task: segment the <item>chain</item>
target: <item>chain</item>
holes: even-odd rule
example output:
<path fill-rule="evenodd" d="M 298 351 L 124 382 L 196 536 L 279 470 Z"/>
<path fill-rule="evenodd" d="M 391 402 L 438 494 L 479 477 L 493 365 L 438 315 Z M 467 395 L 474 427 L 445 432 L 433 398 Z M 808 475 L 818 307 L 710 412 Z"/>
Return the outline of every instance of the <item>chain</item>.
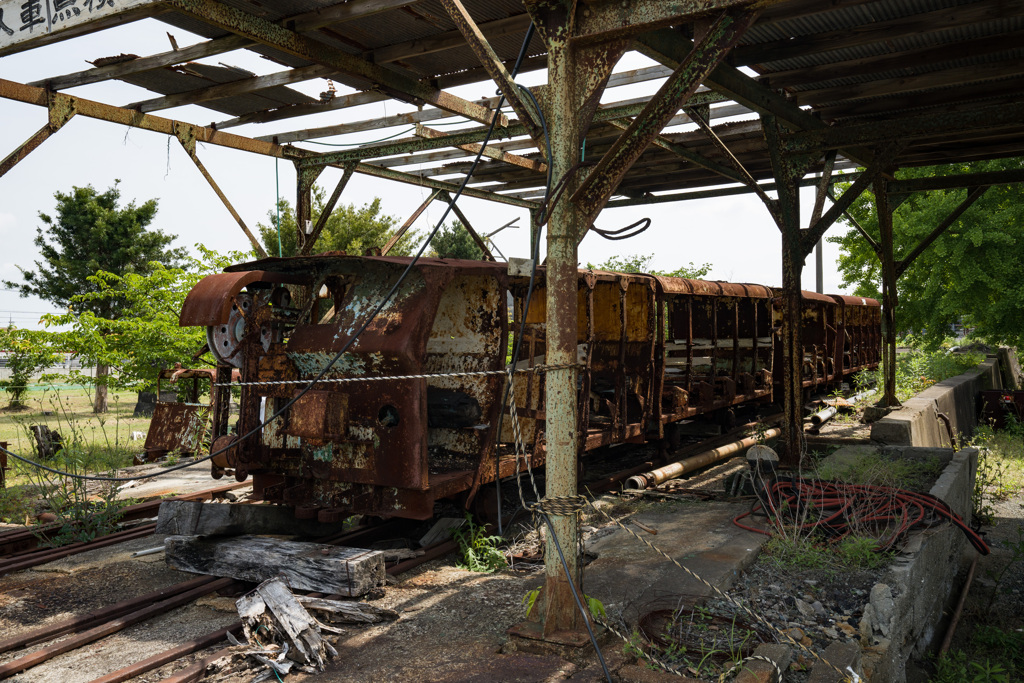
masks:
<path fill-rule="evenodd" d="M 509 370 L 486 370 L 484 371 L 472 371 L 445 373 L 407 375 L 353 377 L 337 378 L 323 378 L 317 381 L 317 384 L 334 384 L 360 382 L 406 380 L 500 375 L 512 375 Z M 218 387 L 304 385 L 310 383 L 309 379 L 292 380 L 258 381 L 244 382 L 215 383 L 211 386 Z M 528 368 L 517 369 L 513 372 L 525 373 L 538 372 L 545 372 L 552 370 L 578 367 L 578 364 L 559 364 L 557 365 L 540 365 Z"/>
<path fill-rule="evenodd" d="M 516 465 L 515 476 L 521 503 L 524 508 L 534 513 L 565 514 L 579 514 L 584 507 L 589 507 L 665 558 L 679 569 L 705 586 L 713 592 L 747 614 L 761 625 L 781 636 L 789 644 L 805 652 L 840 675 L 840 681 L 851 681 L 847 673 L 792 637 L 789 633 L 779 629 L 749 608 L 680 563 L 668 554 L 593 504 L 589 498 L 581 495 L 552 498 L 541 498 L 538 491 L 529 456 L 525 452 L 514 400 L 514 389 L 510 391 L 509 414 L 512 421 L 516 453 Z M 742 670 L 744 663 L 753 660 L 766 661 L 772 665 L 775 683 L 782 683 L 782 673 L 777 664 L 770 658 L 754 655 L 742 660 L 719 676 L 719 683 L 723 683 L 732 675 Z M 521 456 L 532 487 L 538 503 L 527 504 L 522 489 L 519 465 Z M 629 644 L 631 640 L 615 628 L 591 615 L 586 615 Z M 680 672 L 645 653 L 641 652 L 645 658 L 665 670 L 678 676 L 683 676 Z M 510 384 L 514 377 L 508 372 Z M 548 366 L 551 370 L 557 366 Z"/>

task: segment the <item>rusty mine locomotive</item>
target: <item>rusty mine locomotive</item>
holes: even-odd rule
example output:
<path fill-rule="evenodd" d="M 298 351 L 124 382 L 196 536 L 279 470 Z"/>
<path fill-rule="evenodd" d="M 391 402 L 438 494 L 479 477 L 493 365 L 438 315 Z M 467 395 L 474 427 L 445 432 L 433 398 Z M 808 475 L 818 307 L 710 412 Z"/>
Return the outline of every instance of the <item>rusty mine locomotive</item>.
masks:
<path fill-rule="evenodd" d="M 297 515 L 333 522 L 352 514 L 429 519 L 437 500 L 455 498 L 467 503 L 484 484 L 515 473 L 512 420 L 505 418 L 497 435 L 512 334 L 526 321 L 510 398 L 533 466 L 544 464 L 544 372 L 530 370 L 543 365 L 545 356 L 545 296 L 543 268 L 539 268 L 529 310 L 524 310 L 530 275 L 510 275 L 507 263 L 420 258 L 377 317 L 326 373 L 325 379 L 351 378 L 358 381 L 317 383 L 279 416 L 266 422 L 326 368 L 408 266 L 411 258 L 326 255 L 267 259 L 234 266 L 200 281 L 187 296 L 179 324 L 207 327 L 207 343 L 219 363 L 213 392 L 213 450 L 226 449 L 213 459 L 213 476 L 220 477 L 230 468 L 240 481 L 252 474 L 256 497 L 295 506 Z M 612 444 L 660 439 L 679 421 L 710 417 L 743 403 L 770 403 L 778 390 L 780 299 L 766 286 L 584 270 L 578 271 L 579 454 Z M 804 386 L 808 389 L 833 387 L 860 370 L 877 367 L 880 355 L 880 307 L 873 299 L 803 293 Z M 234 434 L 229 426 L 230 380 L 236 367 L 241 377 L 238 426 Z"/>

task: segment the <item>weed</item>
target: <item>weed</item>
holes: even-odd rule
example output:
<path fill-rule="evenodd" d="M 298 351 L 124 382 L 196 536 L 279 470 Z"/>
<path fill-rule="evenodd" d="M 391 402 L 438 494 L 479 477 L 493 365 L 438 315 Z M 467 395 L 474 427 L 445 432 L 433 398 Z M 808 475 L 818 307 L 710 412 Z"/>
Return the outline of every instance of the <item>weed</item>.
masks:
<path fill-rule="evenodd" d="M 847 483 L 884 485 L 902 489 L 919 490 L 929 488 L 945 467 L 945 462 L 937 457 L 921 459 L 905 458 L 887 458 L 880 454 L 874 453 L 851 460 L 840 462 L 821 462 L 816 469 L 819 478 L 827 480 L 840 480 Z"/>
<path fill-rule="evenodd" d="M 979 353 L 948 353 L 944 351 L 925 351 L 914 349 L 909 352 L 898 354 L 896 364 L 896 398 L 902 402 L 914 396 L 933 384 L 960 374 L 977 366 L 985 358 Z M 875 370 L 865 370 L 855 375 L 855 385 L 860 389 L 875 386 L 881 386 L 884 375 L 884 363 Z"/>
<path fill-rule="evenodd" d="M 56 547 L 78 542 L 89 541 L 115 531 L 128 501 L 117 500 L 117 489 L 112 482 L 105 482 L 95 499 L 91 500 L 86 481 L 77 477 L 52 474 L 39 469 L 37 476 L 37 485 L 49 507 L 56 515 L 61 526 L 58 532 L 47 539 L 40 539 L 42 545 Z M 73 475 L 87 474 L 88 470 L 84 466 L 79 449 L 72 445 L 60 450 L 52 462 L 58 468 Z"/>
<path fill-rule="evenodd" d="M 836 572 L 880 568 L 886 566 L 892 558 L 892 552 L 877 552 L 878 540 L 872 536 L 858 535 L 850 535 L 833 544 L 806 537 L 788 536 L 773 536 L 763 547 L 762 553 L 767 562 L 778 569 L 789 570 L 822 569 Z"/>
<path fill-rule="evenodd" d="M 1006 500 L 1024 489 L 1024 425 L 1011 419 L 1006 428 L 1001 430 L 995 430 L 991 425 L 979 425 L 970 443 L 979 450 L 978 470 L 972 495 L 973 513 L 976 521 L 984 525 L 991 525 L 994 521 L 994 509 L 991 502 Z"/>
<path fill-rule="evenodd" d="M 1024 634 L 1015 630 L 1005 630 L 989 625 L 979 625 L 963 650 L 952 650 L 936 661 L 936 673 L 931 679 L 932 683 L 1008 683 L 1021 680 L 1021 676 L 1024 672 Z"/>
<path fill-rule="evenodd" d="M 474 522 L 471 515 L 466 513 L 466 522 L 464 526 L 454 530 L 453 535 L 459 546 L 463 561 L 456 566 L 462 569 L 475 572 L 489 573 L 503 569 L 506 565 L 505 555 L 496 546 L 504 540 L 501 536 L 487 534 L 485 526 Z"/>
<path fill-rule="evenodd" d="M 592 617 L 596 619 L 607 619 L 607 614 L 603 603 L 596 598 L 591 597 L 584 594 L 583 599 Z M 526 605 L 526 617 L 530 615 L 540 594 L 540 587 L 527 592 L 522 599 L 522 604 Z"/>

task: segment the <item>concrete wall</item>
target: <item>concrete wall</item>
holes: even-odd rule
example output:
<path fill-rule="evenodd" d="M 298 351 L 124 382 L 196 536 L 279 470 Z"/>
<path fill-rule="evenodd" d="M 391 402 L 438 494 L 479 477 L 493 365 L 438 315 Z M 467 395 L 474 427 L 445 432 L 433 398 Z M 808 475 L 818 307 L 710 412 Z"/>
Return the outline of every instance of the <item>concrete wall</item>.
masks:
<path fill-rule="evenodd" d="M 943 621 L 943 611 L 959 589 L 956 579 L 961 568 L 974 551 L 959 528 L 950 524 L 912 534 L 907 545 L 896 558 L 891 568 L 871 592 L 870 600 L 864 607 L 860 627 L 863 652 L 861 663 L 866 680 L 881 683 L 904 683 L 906 679 L 906 664 L 910 657 L 922 657 L 930 645 L 943 634 L 938 630 Z M 976 472 L 978 451 L 970 447 L 955 454 L 930 492 L 945 502 L 965 520 L 970 520 L 971 508 L 970 498 Z"/>
<path fill-rule="evenodd" d="M 1003 377 L 998 356 L 990 356 L 975 368 L 963 374 L 937 383 L 903 404 L 901 408 L 872 424 L 871 439 L 882 444 L 922 447 L 952 447 L 947 429 L 938 417 L 939 412 L 949 417 L 956 437 L 972 435 L 977 423 L 977 397 L 982 390 L 1003 387 Z"/>

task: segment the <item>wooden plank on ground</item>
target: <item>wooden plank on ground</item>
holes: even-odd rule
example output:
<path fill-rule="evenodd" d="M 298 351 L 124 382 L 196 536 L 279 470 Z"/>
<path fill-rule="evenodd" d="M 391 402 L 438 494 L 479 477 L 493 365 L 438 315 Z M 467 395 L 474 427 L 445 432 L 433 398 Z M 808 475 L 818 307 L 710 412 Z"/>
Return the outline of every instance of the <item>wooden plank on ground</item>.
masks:
<path fill-rule="evenodd" d="M 171 536 L 166 539 L 166 559 L 169 566 L 185 571 L 257 582 L 265 581 L 279 575 L 290 588 L 354 597 L 363 595 L 384 582 L 385 572 L 383 553 L 376 551 L 313 543 L 287 541 L 255 536 L 244 536 L 227 539 L 212 539 L 195 536 Z"/>

